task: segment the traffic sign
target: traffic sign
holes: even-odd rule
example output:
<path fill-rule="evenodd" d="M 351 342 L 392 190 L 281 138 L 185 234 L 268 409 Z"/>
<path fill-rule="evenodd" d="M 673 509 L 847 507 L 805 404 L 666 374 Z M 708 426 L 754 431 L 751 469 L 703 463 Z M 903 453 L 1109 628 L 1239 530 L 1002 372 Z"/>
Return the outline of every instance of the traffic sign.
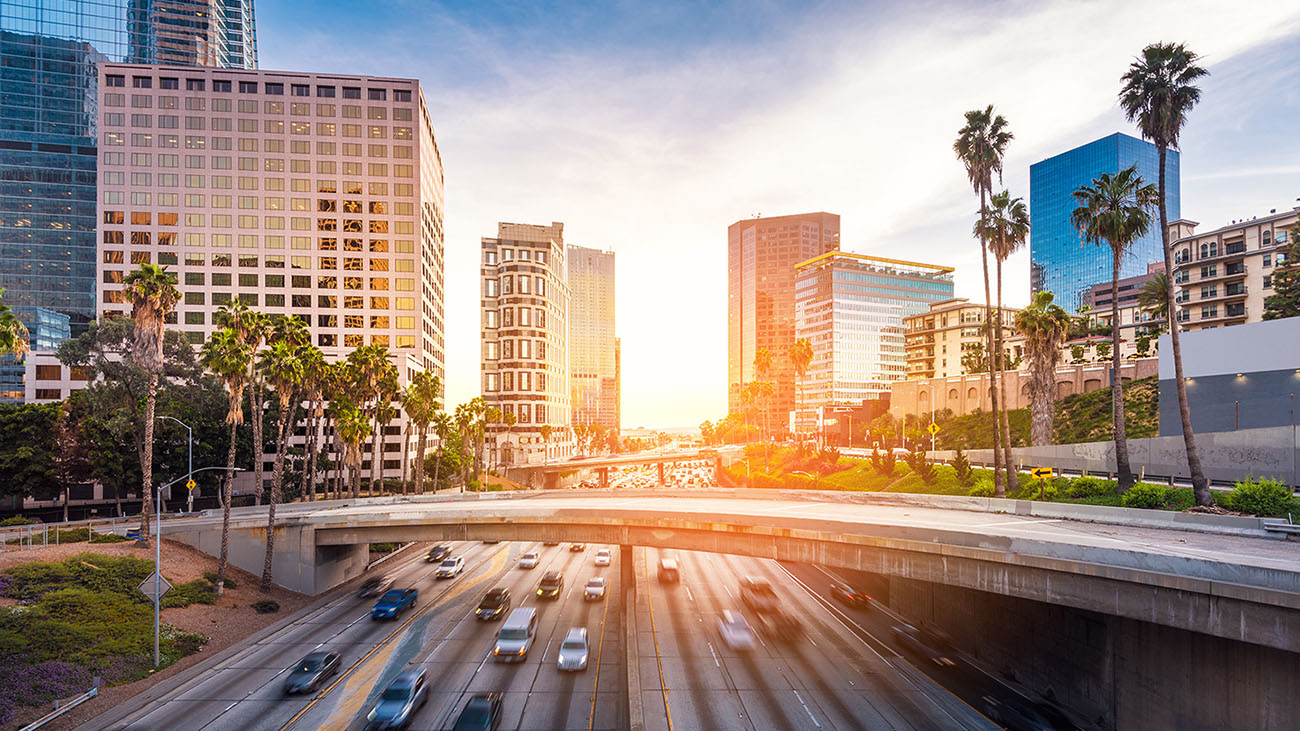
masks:
<path fill-rule="evenodd" d="M 143 581 L 137 588 L 152 601 L 154 597 L 155 581 L 155 577 L 159 575 L 154 571 L 150 576 Z M 165 578 L 159 577 L 158 594 L 159 599 L 164 596 L 173 588 Z"/>
<path fill-rule="evenodd" d="M 191 491 L 195 490 L 196 483 L 193 479 L 189 479 L 186 484 L 186 488 Z"/>
<path fill-rule="evenodd" d="M 927 429 L 931 435 L 935 435 L 939 432 L 940 428 L 937 424 L 931 423 Z"/>
<path fill-rule="evenodd" d="M 1031 472 L 1032 477 L 1036 479 L 1043 479 L 1053 477 L 1053 469 L 1048 467 L 1041 467 L 1039 468 L 1034 468 Z"/>

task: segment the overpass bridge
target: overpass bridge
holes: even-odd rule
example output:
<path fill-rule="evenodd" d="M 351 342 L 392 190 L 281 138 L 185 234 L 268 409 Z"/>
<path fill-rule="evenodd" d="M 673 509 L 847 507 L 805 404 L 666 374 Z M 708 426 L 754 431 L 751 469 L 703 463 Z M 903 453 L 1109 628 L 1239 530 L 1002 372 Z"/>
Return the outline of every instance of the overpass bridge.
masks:
<path fill-rule="evenodd" d="M 557 487 L 561 476 L 568 473 L 591 470 L 596 473 L 601 488 L 609 487 L 609 471 L 620 467 L 657 465 L 658 485 L 663 486 L 665 482 L 665 466 L 681 462 L 706 460 L 712 462 L 715 468 L 738 457 L 742 451 L 740 447 L 730 447 L 695 449 L 683 449 L 579 458 L 533 465 L 516 465 L 507 468 L 508 475 L 519 482 L 547 487 Z"/>

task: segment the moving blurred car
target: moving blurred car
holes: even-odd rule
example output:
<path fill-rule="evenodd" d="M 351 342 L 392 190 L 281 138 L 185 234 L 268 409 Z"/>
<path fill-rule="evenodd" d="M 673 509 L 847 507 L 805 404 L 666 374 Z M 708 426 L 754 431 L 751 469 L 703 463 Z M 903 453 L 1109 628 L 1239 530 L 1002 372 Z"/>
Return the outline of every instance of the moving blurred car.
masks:
<path fill-rule="evenodd" d="M 435 578 L 440 579 L 449 578 L 453 578 L 461 573 L 464 567 L 464 561 L 462 557 L 446 558 L 441 563 L 435 573 Z"/>
<path fill-rule="evenodd" d="M 584 588 L 584 601 L 598 601 L 604 599 L 606 594 L 606 579 L 603 577 L 594 577 L 589 579 Z"/>
<path fill-rule="evenodd" d="M 406 727 L 415 711 L 427 701 L 427 679 L 425 670 L 416 668 L 404 671 L 395 678 L 382 693 L 378 701 L 367 717 L 366 731 L 386 731 L 390 729 L 401 729 Z"/>
<path fill-rule="evenodd" d="M 723 640 L 730 648 L 738 650 L 752 650 L 756 644 L 756 638 L 752 628 L 742 615 L 732 610 L 724 610 L 717 622 L 719 631 Z"/>
<path fill-rule="evenodd" d="M 840 582 L 833 582 L 829 589 L 831 596 L 842 604 L 853 607 L 865 607 L 869 605 L 871 600 L 869 596 L 863 593 L 855 591 L 852 587 Z"/>
<path fill-rule="evenodd" d="M 983 713 L 991 720 L 1003 726 L 1010 731 L 1078 731 L 1079 727 L 1057 708 L 1049 704 L 1034 702 L 1024 698 L 1009 701 L 989 696 L 983 696 Z"/>
<path fill-rule="evenodd" d="M 500 693 L 477 693 L 470 698 L 453 726 L 453 731 L 491 731 L 497 728 L 500 721 L 502 704 Z"/>
<path fill-rule="evenodd" d="M 372 609 L 370 615 L 372 619 L 396 619 L 402 611 L 415 607 L 418 596 L 418 589 L 414 588 L 393 589 L 381 596 Z"/>
<path fill-rule="evenodd" d="M 557 658 L 557 669 L 564 671 L 578 671 L 587 669 L 589 650 L 586 628 L 575 627 L 570 629 L 564 638 L 560 647 Z"/>
<path fill-rule="evenodd" d="M 680 579 L 678 564 L 675 558 L 661 558 L 659 563 L 658 572 L 658 580 L 662 583 L 677 583 Z"/>
<path fill-rule="evenodd" d="M 431 548 L 426 555 L 426 562 L 435 562 L 440 561 L 451 555 L 451 547 L 444 545 L 439 545 Z"/>
<path fill-rule="evenodd" d="M 770 583 L 766 579 L 750 576 L 741 579 L 740 594 L 742 602 L 748 607 L 757 613 L 779 612 L 780 602 Z"/>
<path fill-rule="evenodd" d="M 341 659 L 339 654 L 326 651 L 318 651 L 307 654 L 290 672 L 284 681 L 284 693 L 291 694 L 313 692 L 338 671 Z"/>
<path fill-rule="evenodd" d="M 555 571 L 544 573 L 537 590 L 537 597 L 544 599 L 558 599 L 564 583 L 562 574 Z"/>
<path fill-rule="evenodd" d="M 512 611 L 499 631 L 493 651 L 494 660 L 498 662 L 518 662 L 523 661 L 535 638 L 538 623 L 536 609 L 531 607 L 519 607 Z"/>
<path fill-rule="evenodd" d="M 360 585 L 357 596 L 360 598 L 370 598 L 380 596 L 389 590 L 394 582 L 392 578 L 385 576 L 383 577 L 372 577 L 366 580 Z"/>
<path fill-rule="evenodd" d="M 595 559 L 595 565 L 599 567 L 609 566 L 612 561 L 611 551 L 608 549 L 601 549 L 597 551 Z"/>
<path fill-rule="evenodd" d="M 569 550 L 572 552 L 581 552 L 585 551 L 585 543 L 570 543 Z"/>
<path fill-rule="evenodd" d="M 558 546 L 560 542 L 556 541 L 544 541 L 542 546 Z"/>
<path fill-rule="evenodd" d="M 774 612 L 756 615 L 756 623 L 764 636 L 775 641 L 789 642 L 799 638 L 803 632 L 802 623 L 794 616 L 786 612 L 778 610 Z"/>
<path fill-rule="evenodd" d="M 474 614 L 479 620 L 490 621 L 499 619 L 511 605 L 511 596 L 509 590 L 504 587 L 497 587 L 488 591 L 479 604 Z"/>
<path fill-rule="evenodd" d="M 521 556 L 518 562 L 518 567 L 522 569 L 534 569 L 538 564 L 540 559 L 538 554 L 534 552 L 527 552 Z"/>
<path fill-rule="evenodd" d="M 942 668 L 953 667 L 956 663 L 951 654 L 952 647 L 945 641 L 932 633 L 924 632 L 909 624 L 893 625 L 890 631 L 896 645 L 901 649 L 918 658 Z"/>

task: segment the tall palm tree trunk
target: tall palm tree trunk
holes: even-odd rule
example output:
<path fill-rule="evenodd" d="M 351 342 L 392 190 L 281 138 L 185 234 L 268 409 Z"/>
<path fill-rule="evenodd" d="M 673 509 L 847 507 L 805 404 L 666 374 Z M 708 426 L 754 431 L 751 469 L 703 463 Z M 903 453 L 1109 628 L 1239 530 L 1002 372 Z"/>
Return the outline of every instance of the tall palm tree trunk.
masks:
<path fill-rule="evenodd" d="M 142 489 L 143 495 L 141 513 L 140 544 L 148 547 L 151 537 L 150 515 L 154 509 L 153 464 L 154 427 L 156 403 L 156 394 L 159 377 L 156 373 L 149 373 L 144 418 L 145 419 L 143 441 L 139 446 L 139 454 L 142 471 Z"/>
<path fill-rule="evenodd" d="M 253 450 L 255 482 L 255 505 L 261 505 L 262 501 L 264 470 L 263 466 L 264 458 L 264 425 L 262 392 L 260 380 L 254 377 L 254 387 L 250 391 L 251 413 L 253 429 Z"/>
<path fill-rule="evenodd" d="M 1111 379 L 1117 483 L 1117 488 L 1120 493 L 1127 491 L 1134 483 L 1130 465 L 1125 429 L 1125 419 L 1122 384 L 1120 374 L 1121 359 L 1120 352 L 1120 329 L 1118 295 L 1118 282 L 1120 270 L 1120 255 L 1117 251 L 1113 257 L 1113 274 L 1111 291 L 1112 337 L 1112 368 Z"/>
<path fill-rule="evenodd" d="M 1170 243 L 1167 215 L 1165 178 L 1167 147 L 1161 144 L 1158 148 L 1158 176 L 1159 219 L 1161 228 L 1166 275 L 1169 279 L 1169 285 L 1166 289 L 1167 313 L 1166 318 L 1170 332 L 1178 406 L 1184 444 L 1195 501 L 1198 505 L 1210 505 L 1212 501 L 1208 481 L 1205 475 L 1191 421 L 1190 409 L 1187 394 L 1180 340 L 1180 329 L 1176 315 L 1173 254 Z"/>
<path fill-rule="evenodd" d="M 439 481 L 438 483 L 440 469 L 442 450 L 442 439 L 440 435 L 439 440 L 439 445 L 436 450 L 435 468 L 433 476 L 433 490 L 435 494 L 438 489 Z"/>
<path fill-rule="evenodd" d="M 373 497 L 375 494 L 376 483 L 378 478 L 382 473 L 380 469 L 383 437 L 380 426 L 379 419 L 379 408 L 376 406 L 373 422 L 374 426 L 374 436 L 372 440 L 372 459 L 368 489 L 368 496 Z"/>
<path fill-rule="evenodd" d="M 220 492 L 222 496 L 222 523 L 221 542 L 217 574 L 217 590 L 220 594 L 224 588 L 224 579 L 228 563 L 229 547 L 229 530 L 231 499 L 233 490 L 234 468 L 236 456 L 237 426 L 233 421 L 230 425 L 230 434 L 225 476 L 222 482 L 222 487 Z"/>
<path fill-rule="evenodd" d="M 402 494 L 405 495 L 409 494 L 409 457 L 411 446 L 411 437 L 412 425 L 408 415 L 403 443 L 401 475 L 402 489 Z"/>
<path fill-rule="evenodd" d="M 281 498 L 284 465 L 291 404 L 286 404 L 280 408 L 277 442 L 277 451 L 275 456 L 270 494 L 268 504 L 268 518 L 264 564 L 260 587 L 263 592 L 269 591 L 272 584 L 272 565 L 274 553 L 276 508 Z"/>
<path fill-rule="evenodd" d="M 423 494 L 423 487 L 425 468 L 425 453 L 427 441 L 427 426 L 421 425 L 418 430 L 417 437 L 416 455 L 415 476 L 415 492 L 418 494 Z"/>
<path fill-rule="evenodd" d="M 316 399 L 309 401 L 306 434 L 304 449 L 304 461 L 300 484 L 300 492 L 304 501 L 311 501 L 314 497 L 314 455 L 314 445 L 316 438 L 317 417 L 316 412 Z"/>
<path fill-rule="evenodd" d="M 1002 312 L 1002 258 L 996 257 L 997 297 L 997 308 L 995 316 L 996 328 L 995 333 L 999 394 L 1003 408 L 999 415 L 1001 437 L 1006 478 L 1006 489 L 1011 492 L 1018 488 L 1018 478 L 1012 457 L 1008 415 L 1009 405 L 1006 395 L 1006 366 L 1003 339 Z M 1018 388 L 1018 383 L 1013 387 Z"/>
<path fill-rule="evenodd" d="M 988 247 L 982 236 L 980 242 L 985 298 L 985 323 L 987 350 L 989 358 L 989 390 L 991 408 L 993 419 L 994 495 L 1000 497 L 1005 496 L 1004 476 L 1001 471 L 1002 465 L 1000 449 L 1000 434 L 998 418 L 999 404 L 993 365 L 994 338 L 992 325 L 990 280 L 988 266 Z M 985 221 L 987 214 L 986 193 L 981 190 L 981 201 L 980 210 L 981 222 Z"/>

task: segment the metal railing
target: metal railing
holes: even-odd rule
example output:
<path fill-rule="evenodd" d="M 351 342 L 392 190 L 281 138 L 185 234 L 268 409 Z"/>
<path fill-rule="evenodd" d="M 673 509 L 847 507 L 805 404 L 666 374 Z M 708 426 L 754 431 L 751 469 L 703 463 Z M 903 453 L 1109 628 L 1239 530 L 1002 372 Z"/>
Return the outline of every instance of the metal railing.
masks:
<path fill-rule="evenodd" d="M 29 731 L 40 728 L 46 724 L 58 718 L 75 707 L 98 695 L 99 679 L 95 678 L 95 683 L 86 693 L 64 702 L 61 706 L 59 701 L 55 700 L 55 708 L 52 712 L 21 728 L 20 731 Z"/>

